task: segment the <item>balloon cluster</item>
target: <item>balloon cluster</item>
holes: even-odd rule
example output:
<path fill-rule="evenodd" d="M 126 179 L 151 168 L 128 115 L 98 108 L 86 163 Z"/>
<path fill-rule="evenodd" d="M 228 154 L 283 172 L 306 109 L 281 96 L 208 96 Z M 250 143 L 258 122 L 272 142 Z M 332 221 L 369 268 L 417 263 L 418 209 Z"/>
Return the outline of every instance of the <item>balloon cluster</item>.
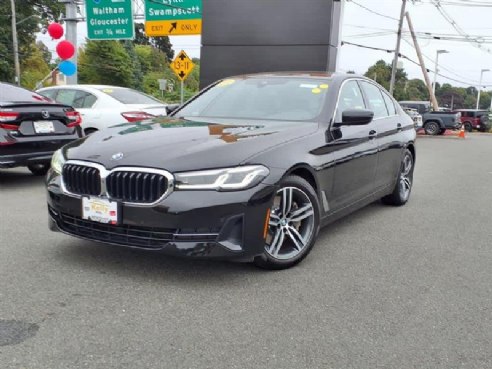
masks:
<path fill-rule="evenodd" d="M 77 69 L 76 65 L 67 59 L 72 58 L 75 53 L 75 48 L 73 44 L 66 40 L 62 40 L 64 41 L 60 41 L 56 47 L 56 51 L 59 57 L 63 61 L 58 65 L 58 69 L 67 76 L 70 76 L 76 73 Z M 58 23 L 51 23 L 47 29 L 50 36 L 54 39 L 59 39 L 64 35 L 64 30 L 62 26 Z"/>

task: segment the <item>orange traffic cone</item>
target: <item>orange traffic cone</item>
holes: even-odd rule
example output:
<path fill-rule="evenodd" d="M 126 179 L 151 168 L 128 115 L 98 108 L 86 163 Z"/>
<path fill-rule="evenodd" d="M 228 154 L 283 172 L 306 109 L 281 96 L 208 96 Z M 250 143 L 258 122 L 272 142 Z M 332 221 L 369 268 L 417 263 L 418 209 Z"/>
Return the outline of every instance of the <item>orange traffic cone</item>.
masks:
<path fill-rule="evenodd" d="M 462 139 L 466 138 L 465 133 L 465 129 L 464 125 L 462 125 L 459 133 L 458 138 L 464 138 Z"/>

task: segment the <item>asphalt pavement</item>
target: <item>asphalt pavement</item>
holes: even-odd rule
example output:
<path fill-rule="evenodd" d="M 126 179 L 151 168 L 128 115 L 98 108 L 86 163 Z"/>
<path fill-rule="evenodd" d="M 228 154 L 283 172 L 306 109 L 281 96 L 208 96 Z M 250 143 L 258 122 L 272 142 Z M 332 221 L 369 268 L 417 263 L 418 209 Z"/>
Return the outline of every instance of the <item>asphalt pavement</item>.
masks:
<path fill-rule="evenodd" d="M 61 369 L 228 368 L 344 368 L 403 368 L 492 368 L 492 135 L 475 135 L 464 139 L 418 138 L 414 189 L 409 204 L 399 209 L 376 203 L 322 230 L 317 245 L 303 263 L 290 270 L 275 272 L 262 271 L 248 264 L 186 260 L 83 241 L 48 231 L 43 179 L 31 176 L 25 169 L 0 170 L 0 369 Z"/>

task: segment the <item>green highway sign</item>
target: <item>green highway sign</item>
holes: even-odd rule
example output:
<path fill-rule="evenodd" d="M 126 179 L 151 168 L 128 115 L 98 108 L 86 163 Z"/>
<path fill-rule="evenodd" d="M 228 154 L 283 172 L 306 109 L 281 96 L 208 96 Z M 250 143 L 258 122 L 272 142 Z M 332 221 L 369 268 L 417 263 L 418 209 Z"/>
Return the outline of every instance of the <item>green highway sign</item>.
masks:
<path fill-rule="evenodd" d="M 134 39 L 134 29 L 132 5 L 133 0 L 86 0 L 87 33 L 90 40 L 107 40 L 130 39 Z"/>
<path fill-rule="evenodd" d="M 152 21 L 179 20 L 202 19 L 202 0 L 145 0 L 145 21 Z"/>
<path fill-rule="evenodd" d="M 185 35 L 201 34 L 202 24 L 202 0 L 145 0 L 145 31 L 148 36 Z"/>

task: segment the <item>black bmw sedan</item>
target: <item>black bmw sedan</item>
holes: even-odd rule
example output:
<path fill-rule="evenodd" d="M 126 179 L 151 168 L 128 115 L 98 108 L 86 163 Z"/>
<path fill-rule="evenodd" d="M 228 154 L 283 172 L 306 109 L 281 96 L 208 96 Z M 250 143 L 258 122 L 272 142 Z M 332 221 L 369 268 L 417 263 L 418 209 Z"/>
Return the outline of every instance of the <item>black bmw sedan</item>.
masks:
<path fill-rule="evenodd" d="M 209 87 L 168 116 L 135 124 L 125 124 L 105 130 L 66 145 L 54 155 L 47 181 L 50 228 L 84 239 L 198 258 L 222 258 L 254 261 L 258 266 L 275 269 L 290 267 L 302 260 L 312 249 L 320 227 L 379 199 L 390 205 L 404 205 L 409 199 L 413 181 L 416 133 L 411 119 L 382 87 L 364 77 L 315 72 L 311 73 L 278 73 L 240 76 L 222 80 Z"/>

